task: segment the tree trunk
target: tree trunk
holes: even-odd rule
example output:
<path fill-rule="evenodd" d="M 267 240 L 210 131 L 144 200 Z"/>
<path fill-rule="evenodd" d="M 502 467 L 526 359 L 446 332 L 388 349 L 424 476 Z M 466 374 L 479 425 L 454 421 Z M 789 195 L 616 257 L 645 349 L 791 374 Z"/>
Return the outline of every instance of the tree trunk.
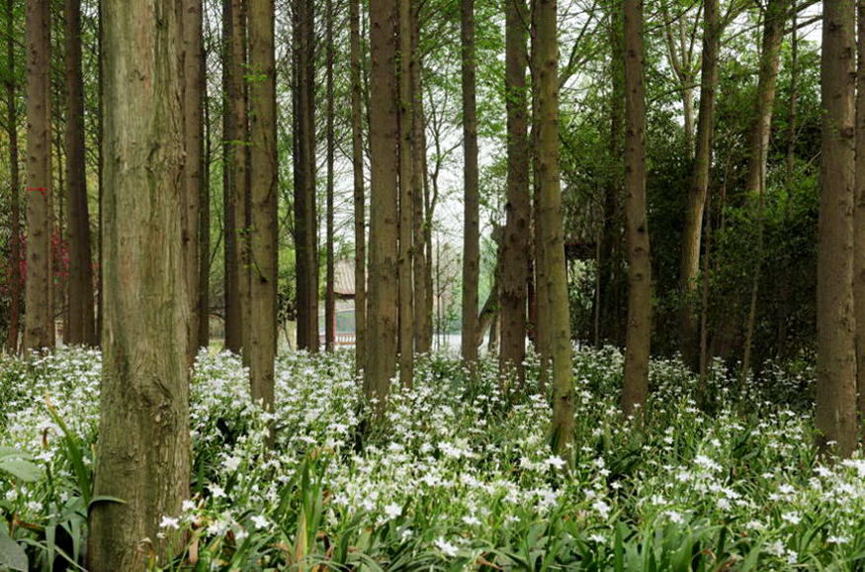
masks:
<path fill-rule="evenodd" d="M 643 0 L 623 0 L 625 53 L 625 101 L 626 111 L 625 150 L 624 154 L 628 259 L 628 325 L 627 329 L 622 402 L 623 411 L 626 416 L 639 415 L 644 407 L 648 391 L 648 377 L 651 334 L 651 271 L 650 248 L 646 200 L 646 114 L 644 77 Z"/>
<path fill-rule="evenodd" d="M 50 8 L 48 0 L 31 0 L 27 5 L 26 20 L 27 64 L 27 85 L 26 94 L 27 116 L 27 206 L 26 219 L 27 229 L 25 299 L 25 317 L 24 348 L 28 351 L 54 347 L 54 338 L 51 237 L 53 229 L 52 202 L 50 81 Z"/>
<path fill-rule="evenodd" d="M 685 215 L 685 226 L 683 231 L 680 279 L 683 301 L 681 323 L 681 349 L 684 360 L 691 368 L 697 363 L 697 324 L 695 314 L 703 222 L 711 167 L 714 124 L 715 93 L 718 81 L 718 56 L 721 32 L 718 0 L 705 0 L 703 4 L 704 12 L 700 100 L 693 172 Z"/>
<path fill-rule="evenodd" d="M 360 0 L 349 0 L 350 16 L 350 57 L 352 158 L 354 193 L 355 271 L 355 362 L 357 374 L 362 372 L 366 355 L 366 276 L 365 213 L 362 123 L 361 53 L 360 36 Z"/>
<path fill-rule="evenodd" d="M 820 434 L 817 444 L 843 456 L 849 456 L 857 446 L 855 331 L 852 288 L 853 278 L 854 134 L 855 130 L 854 103 L 854 32 L 855 12 L 852 0 L 823 3 L 823 13 L 821 75 L 823 119 L 821 158 L 821 196 L 819 230 L 817 297 L 817 386 L 815 423 Z"/>
<path fill-rule="evenodd" d="M 211 137 L 210 109 L 206 73 L 201 73 L 200 79 L 201 83 L 200 88 L 203 104 L 204 127 L 203 131 L 204 143 L 202 181 L 200 188 L 199 208 L 200 210 L 198 235 L 199 245 L 198 270 L 199 274 L 198 285 L 199 289 L 198 302 L 198 323 L 197 348 L 208 348 L 210 340 L 210 214 L 210 169 L 212 153 Z M 202 63 L 206 72 L 207 52 L 202 50 Z"/>
<path fill-rule="evenodd" d="M 397 51 L 397 38 L 394 27 L 398 19 L 397 0 L 370 0 L 371 84 L 369 117 L 370 121 L 371 179 L 369 284 L 367 344 L 376 350 L 367 352 L 364 376 L 364 391 L 368 399 L 376 399 L 375 410 L 379 416 L 383 412 L 388 394 L 390 380 L 396 375 L 397 335 L 397 312 L 394 303 L 398 295 L 397 258 L 398 244 L 398 158 L 399 128 L 398 124 Z"/>
<path fill-rule="evenodd" d="M 297 338 L 298 348 L 316 352 L 319 346 L 318 303 L 318 275 L 317 230 L 314 105 L 315 82 L 314 65 L 314 16 L 312 0 L 296 0 L 295 45 L 297 91 L 296 102 L 296 159 L 297 169 L 295 175 L 295 243 L 297 286 Z"/>
<path fill-rule="evenodd" d="M 415 353 L 428 353 L 431 349 L 432 340 L 431 333 L 432 322 L 431 305 L 428 299 L 431 294 L 426 274 L 428 270 L 427 262 L 428 246 L 425 241 L 424 197 L 426 157 L 425 122 L 422 87 L 423 62 L 419 48 L 420 34 L 420 4 L 414 3 L 411 12 L 411 31 L 412 53 L 410 73 L 413 112 L 412 117 L 412 184 L 413 222 L 414 316 L 415 320 L 414 333 Z"/>
<path fill-rule="evenodd" d="M 277 346 L 278 220 L 278 159 L 276 143 L 277 131 L 275 68 L 275 11 L 274 0 L 249 0 L 249 70 L 253 79 L 249 79 L 250 193 L 250 261 L 249 268 L 250 300 L 249 356 L 252 397 L 255 402 L 261 401 L 266 409 L 272 409 L 274 400 L 274 363 Z"/>
<path fill-rule="evenodd" d="M 780 49 L 790 0 L 769 0 L 766 11 L 762 42 L 755 114 L 750 146 L 750 157 L 746 183 L 746 192 L 751 196 L 756 195 L 758 212 L 757 227 L 757 240 L 750 301 L 746 327 L 742 367 L 742 377 L 747 376 L 750 369 L 754 334 L 757 316 L 757 303 L 764 253 L 765 200 L 767 161 L 773 111 L 780 57 Z"/>
<path fill-rule="evenodd" d="M 473 362 L 477 360 L 477 348 L 475 341 L 477 337 L 478 319 L 479 243 L 479 190 L 476 94 L 476 72 L 474 0 L 461 0 L 461 33 L 464 158 L 464 234 L 462 284 L 462 311 L 461 352 L 464 361 Z"/>
<path fill-rule="evenodd" d="M 199 282 L 200 276 L 199 257 L 208 255 L 199 251 L 199 231 L 201 214 L 201 197 L 204 179 L 203 148 L 203 103 L 202 88 L 204 80 L 202 0 L 183 0 L 182 23 L 183 43 L 184 113 L 184 138 L 186 158 L 184 169 L 184 189 L 182 195 L 182 238 L 186 286 L 190 301 L 191 315 L 187 325 L 188 341 L 188 364 L 193 365 L 198 350 L 199 322 L 204 319 L 201 315 L 200 291 Z"/>
<path fill-rule="evenodd" d="M 180 15 L 173 0 L 131 0 L 122 4 L 110 1 L 105 6 L 105 131 L 106 161 L 104 269 L 105 305 L 102 387 L 99 434 L 96 451 L 94 496 L 119 498 L 125 502 L 97 502 L 91 506 L 88 567 L 93 570 L 143 570 L 150 561 L 165 566 L 181 547 L 180 535 L 159 526 L 163 516 L 178 516 L 189 491 L 191 452 L 188 418 L 187 322 L 190 311 L 185 282 L 181 241 L 181 215 L 184 150 L 182 104 L 182 48 Z"/>
<path fill-rule="evenodd" d="M 15 73 L 14 10 L 15 0 L 6 0 L 6 31 L 7 74 L 6 87 L 7 117 L 7 133 L 9 141 L 10 185 L 11 194 L 10 201 L 10 228 L 11 232 L 10 267 L 10 321 L 6 344 L 7 351 L 11 354 L 18 353 L 21 305 L 21 289 L 23 285 L 21 273 L 22 259 L 22 252 L 20 220 L 20 189 L 17 98 L 15 79 Z"/>
<path fill-rule="evenodd" d="M 239 354 L 245 346 L 244 325 L 248 300 L 248 282 L 245 278 L 244 254 L 246 250 L 247 189 L 247 118 L 245 88 L 246 51 L 245 0 L 224 0 L 223 8 L 224 30 L 224 74 L 225 91 L 224 114 L 224 129 L 225 267 L 225 348 Z"/>
<path fill-rule="evenodd" d="M 68 288 L 69 299 L 68 326 L 64 336 L 66 344 L 96 345 L 92 262 L 90 252 L 90 229 L 86 182 L 85 161 L 83 80 L 81 66 L 81 0 L 65 0 L 66 50 L 66 71 L 67 111 L 65 136 L 69 255 L 70 264 Z"/>
<path fill-rule="evenodd" d="M 413 378 L 414 336 L 413 259 L 414 212 L 412 167 L 414 158 L 412 137 L 413 133 L 413 100 L 411 76 L 412 45 L 411 6 L 410 0 L 399 0 L 399 57 L 399 167 L 399 242 L 398 265 L 399 289 L 399 363 L 400 379 L 403 386 L 411 387 Z"/>
<path fill-rule="evenodd" d="M 856 135 L 855 143 L 854 240 L 853 256 L 854 272 L 853 292 L 855 315 L 855 330 L 857 361 L 857 374 L 858 408 L 860 419 L 865 417 L 865 1 L 859 0 L 857 4 L 858 39 L 857 47 L 858 59 L 855 119 Z M 790 148 L 794 147 L 792 142 Z"/>
<path fill-rule="evenodd" d="M 334 135 L 334 87 L 333 83 L 334 49 L 333 24 L 334 17 L 333 8 L 333 0 L 326 0 L 326 147 L 326 167 L 327 171 L 326 194 L 326 258 L 325 337 L 327 351 L 333 351 L 335 347 L 336 335 L 336 305 L 334 283 L 335 276 L 334 261 L 334 152 L 335 148 Z"/>
<path fill-rule="evenodd" d="M 536 9 L 537 38 L 536 43 L 538 69 L 538 113 L 536 127 L 538 134 L 537 170 L 539 197 L 538 221 L 541 227 L 541 248 L 544 256 L 539 262 L 546 265 L 543 274 L 546 282 L 538 284 L 540 296 L 546 297 L 549 311 L 546 327 L 552 366 L 553 410 L 552 447 L 557 454 L 569 457 L 574 435 L 574 390 L 572 376 L 572 352 L 563 229 L 559 165 L 558 100 L 558 55 L 557 8 L 555 0 L 537 0 Z"/>
<path fill-rule="evenodd" d="M 530 232 L 529 155 L 527 127 L 527 96 L 526 71 L 528 58 L 526 41 L 527 36 L 524 22 L 528 19 L 527 8 L 524 0 L 507 0 L 506 5 L 506 68 L 507 152 L 508 157 L 506 215 L 502 249 L 502 269 L 500 294 L 501 320 L 501 341 L 499 359 L 500 376 L 505 379 L 513 375 L 520 386 L 523 382 L 526 338 L 527 287 L 529 263 Z"/>

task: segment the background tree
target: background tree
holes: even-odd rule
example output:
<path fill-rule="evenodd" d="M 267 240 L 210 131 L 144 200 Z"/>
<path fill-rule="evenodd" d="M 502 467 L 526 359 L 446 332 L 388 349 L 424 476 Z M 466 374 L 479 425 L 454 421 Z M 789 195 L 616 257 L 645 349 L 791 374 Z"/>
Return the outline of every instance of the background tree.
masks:
<path fill-rule="evenodd" d="M 625 55 L 625 101 L 626 115 L 624 164 L 625 168 L 626 213 L 628 257 L 628 317 L 622 401 L 624 415 L 634 415 L 642 412 L 637 410 L 644 406 L 647 397 L 651 333 L 651 267 L 649 234 L 646 210 L 646 189 L 645 142 L 646 120 L 644 74 L 643 19 L 643 0 L 623 0 Z"/>
<path fill-rule="evenodd" d="M 27 153 L 26 222 L 27 228 L 25 300 L 25 318 L 24 347 L 28 350 L 54 347 L 54 330 L 51 239 L 53 231 L 53 183 L 51 173 L 50 43 L 50 5 L 48 0 L 33 0 L 27 4 L 26 20 L 27 70 L 26 108 L 27 114 Z"/>
<path fill-rule="evenodd" d="M 362 115 L 361 54 L 360 27 L 360 11 L 359 0 L 349 0 L 350 38 L 350 73 L 351 105 L 352 161 L 354 217 L 355 257 L 354 266 L 355 282 L 355 360 L 358 371 L 362 369 L 366 356 L 366 247 L 365 214 Z"/>
<path fill-rule="evenodd" d="M 21 304 L 21 290 L 23 286 L 21 271 L 22 252 L 20 214 L 20 185 L 16 72 L 16 54 L 14 37 L 15 7 L 15 0 L 7 0 L 5 7 L 5 37 L 7 75 L 5 83 L 6 91 L 6 130 L 9 141 L 10 199 L 10 297 L 9 325 L 6 340 L 6 350 L 11 353 L 16 353 L 19 346 L 19 339 Z"/>

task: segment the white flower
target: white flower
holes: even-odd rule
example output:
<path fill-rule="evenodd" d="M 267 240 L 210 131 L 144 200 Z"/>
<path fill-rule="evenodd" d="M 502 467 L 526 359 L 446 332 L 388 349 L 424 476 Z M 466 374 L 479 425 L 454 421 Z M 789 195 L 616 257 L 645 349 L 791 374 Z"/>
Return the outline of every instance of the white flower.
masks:
<path fill-rule="evenodd" d="M 602 535 L 595 533 L 593 533 L 587 538 L 591 541 L 598 543 L 604 543 L 606 542 L 606 538 Z"/>
<path fill-rule="evenodd" d="M 234 456 L 227 456 L 223 461 L 222 465 L 227 472 L 233 472 L 237 470 L 241 462 L 241 458 Z"/>
<path fill-rule="evenodd" d="M 831 544 L 845 544 L 849 542 L 849 537 L 843 536 L 838 536 L 832 535 L 827 538 L 827 542 Z"/>
<path fill-rule="evenodd" d="M 566 463 L 565 460 L 558 456 L 553 455 L 548 458 L 546 462 L 551 468 L 560 469 L 565 466 Z"/>
<path fill-rule="evenodd" d="M 669 510 L 664 513 L 672 523 L 682 523 L 684 520 L 683 516 L 680 512 L 673 510 Z"/>
<path fill-rule="evenodd" d="M 179 529 L 179 519 L 166 516 L 163 516 L 159 526 L 162 528 L 168 528 Z"/>
<path fill-rule="evenodd" d="M 782 520 L 794 525 L 798 524 L 801 520 L 801 516 L 796 512 L 788 512 L 790 513 L 785 513 L 781 515 Z"/>
<path fill-rule="evenodd" d="M 602 518 L 607 518 L 610 512 L 610 507 L 607 503 L 602 500 L 598 499 L 592 504 L 592 508 L 601 515 Z"/>
<path fill-rule="evenodd" d="M 476 516 L 472 515 L 467 515 L 469 516 L 464 516 L 462 519 L 464 523 L 470 526 L 476 526 L 481 524 L 481 522 Z"/>
<path fill-rule="evenodd" d="M 187 499 L 182 502 L 182 509 L 184 512 L 188 512 L 192 511 L 196 509 L 196 505 L 195 502 L 189 499 Z"/>
<path fill-rule="evenodd" d="M 267 518 L 263 516 L 259 515 L 253 515 L 251 519 L 257 530 L 263 529 L 268 527 L 269 523 Z"/>
<path fill-rule="evenodd" d="M 436 546 L 445 556 L 452 557 L 456 556 L 458 552 L 458 547 L 451 543 L 441 538 L 440 538 L 435 541 Z"/>
<path fill-rule="evenodd" d="M 227 496 L 222 486 L 212 484 L 207 486 L 210 490 L 213 498 L 223 498 Z"/>
<path fill-rule="evenodd" d="M 396 503 L 392 503 L 384 506 L 384 511 L 388 518 L 392 519 L 397 517 L 402 514 L 402 507 Z"/>

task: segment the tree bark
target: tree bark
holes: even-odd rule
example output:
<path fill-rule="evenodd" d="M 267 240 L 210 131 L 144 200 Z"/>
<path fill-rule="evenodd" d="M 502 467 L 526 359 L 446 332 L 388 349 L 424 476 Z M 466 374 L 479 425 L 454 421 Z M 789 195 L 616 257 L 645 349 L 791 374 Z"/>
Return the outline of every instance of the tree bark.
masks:
<path fill-rule="evenodd" d="M 52 199 L 50 80 L 50 6 L 48 0 L 31 0 L 27 5 L 26 19 L 27 67 L 27 86 L 26 93 L 27 115 L 27 201 L 26 221 L 27 227 L 25 300 L 24 350 L 35 350 L 54 347 L 54 335 L 51 238 L 53 229 Z"/>
<path fill-rule="evenodd" d="M 10 320 L 6 343 L 7 351 L 11 354 L 17 353 L 19 345 L 21 302 L 21 290 L 23 286 L 21 271 L 22 261 L 22 251 L 20 219 L 20 189 L 18 123 L 16 74 L 15 70 L 14 13 L 15 0 L 6 0 L 6 41 L 7 69 L 6 92 L 7 114 L 7 134 L 9 141 L 10 187 L 10 243 Z"/>
<path fill-rule="evenodd" d="M 85 165 L 84 115 L 83 82 L 81 66 L 81 0 L 65 0 L 65 63 L 66 97 L 67 105 L 65 138 L 66 152 L 66 173 L 68 220 L 69 262 L 70 266 L 68 288 L 69 301 L 68 314 L 68 326 L 64 336 L 66 343 L 95 346 L 97 342 L 95 327 L 93 282 L 93 270 L 90 249 L 90 230 Z"/>
<path fill-rule="evenodd" d="M 414 155 L 413 150 L 413 100 L 411 76 L 412 45 L 411 18 L 411 0 L 400 0 L 398 29 L 399 45 L 399 138 L 399 243 L 398 264 L 399 290 L 399 365 L 400 379 L 403 386 L 412 387 L 414 351 L 414 333 L 415 325 L 414 314 L 413 241 L 414 231 L 413 216 L 415 207 L 413 199 L 413 178 L 412 171 Z"/>
<path fill-rule="evenodd" d="M 651 272 L 650 247 L 646 200 L 646 119 L 644 71 L 643 20 L 643 0 L 623 0 L 625 53 L 625 96 L 626 118 L 624 163 L 625 167 L 626 213 L 628 257 L 628 325 L 627 329 L 622 402 L 623 413 L 627 416 L 639 416 L 647 398 L 651 331 Z"/>
<path fill-rule="evenodd" d="M 350 62 L 351 108 L 352 158 L 354 193 L 355 273 L 355 356 L 356 373 L 362 372 L 366 355 L 366 263 L 365 201 L 363 151 L 361 64 L 360 25 L 360 0 L 349 0 L 350 18 Z"/>
<path fill-rule="evenodd" d="M 396 0 L 370 0 L 371 83 L 369 116 L 370 120 L 371 182 L 368 320 L 367 325 L 368 345 L 376 351 L 367 351 L 364 378 L 364 391 L 368 399 L 375 399 L 375 410 L 378 416 L 383 412 L 389 391 L 389 383 L 396 373 L 397 339 L 397 312 L 394 303 L 398 294 L 397 260 L 398 250 L 398 143 L 399 139 L 397 69 L 397 37 L 394 26 L 398 19 L 398 5 Z"/>
<path fill-rule="evenodd" d="M 225 258 L 225 348 L 239 354 L 245 346 L 244 325 L 248 304 L 248 281 L 244 279 L 246 275 L 245 266 L 248 181 L 247 176 L 247 117 L 245 89 L 246 43 L 245 8 L 247 0 L 223 0 L 224 67 L 225 98 L 224 105 L 224 146 Z"/>
<path fill-rule="evenodd" d="M 315 148 L 314 98 L 315 88 L 314 59 L 314 20 L 312 0 L 296 0 L 295 47 L 297 90 L 296 101 L 296 159 L 297 169 L 295 175 L 295 245 L 297 284 L 297 342 L 300 349 L 317 351 L 319 347 L 318 304 L 318 267 Z"/>
<path fill-rule="evenodd" d="M 462 358 L 469 363 L 477 360 L 477 348 L 475 341 L 477 337 L 478 319 L 479 243 L 479 190 L 476 94 L 476 58 L 474 0 L 461 0 L 461 29 L 463 130 L 464 144 L 464 234 L 462 284 L 462 311 L 461 352 Z"/>
<path fill-rule="evenodd" d="M 105 3 L 105 224 L 104 260 L 105 300 L 103 364 L 99 435 L 96 451 L 94 495 L 121 498 L 125 503 L 97 502 L 91 507 L 88 563 L 91 570 L 143 570 L 149 561 L 165 566 L 181 547 L 180 535 L 159 527 L 162 516 L 178 516 L 189 489 L 191 450 L 188 420 L 187 322 L 190 311 L 186 288 L 181 247 L 181 215 L 184 152 L 182 102 L 182 47 L 180 14 L 173 0 L 131 0 Z"/>
<path fill-rule="evenodd" d="M 413 112 L 412 117 L 412 176 L 413 226 L 414 310 L 415 325 L 414 332 L 416 353 L 427 353 L 431 350 L 432 340 L 431 290 L 429 284 L 427 259 L 429 255 L 429 246 L 426 242 L 424 229 L 426 225 L 425 216 L 426 153 L 425 122 L 422 88 L 423 62 L 419 48 L 420 36 L 420 3 L 414 3 L 411 12 L 411 31 L 412 53 L 410 73 Z"/>
<path fill-rule="evenodd" d="M 501 320 L 501 337 L 499 367 L 502 380 L 513 376 L 518 384 L 523 383 L 526 341 L 527 289 L 529 263 L 530 229 L 529 163 L 526 71 L 528 62 L 527 41 L 525 22 L 528 18 L 526 0 L 507 0 L 505 4 L 506 15 L 506 71 L 507 153 L 508 158 L 506 216 L 502 248 L 502 269 L 500 294 Z"/>
<path fill-rule="evenodd" d="M 538 113 L 536 127 L 538 134 L 537 170 L 539 196 L 537 217 L 541 227 L 541 247 L 544 257 L 538 262 L 547 266 L 541 274 L 545 279 L 544 283 L 538 283 L 539 295 L 546 298 L 549 312 L 545 326 L 550 349 L 553 398 L 552 447 L 556 453 L 570 458 L 574 434 L 574 390 L 572 376 L 572 352 L 563 229 L 559 166 L 557 5 L 555 0 L 537 0 L 535 5 L 537 32 L 535 46 L 537 50 L 538 96 Z"/>
<path fill-rule="evenodd" d="M 249 268 L 250 300 L 250 317 L 249 340 L 251 392 L 254 401 L 261 402 L 266 409 L 272 410 L 274 399 L 274 363 L 277 345 L 278 219 L 278 158 L 276 145 L 277 129 L 275 67 L 275 0 L 249 0 L 249 68 L 252 79 L 248 80 L 249 89 L 250 139 L 250 261 Z"/>
<path fill-rule="evenodd" d="M 858 411 L 861 420 L 865 415 L 865 1 L 859 0 L 856 4 L 857 11 L 858 33 L 857 51 L 858 57 L 855 120 L 856 131 L 855 138 L 854 244 L 853 253 L 854 274 L 853 291 L 855 318 L 855 330 L 857 366 Z M 793 143 L 788 146 L 792 149 Z"/>
<path fill-rule="evenodd" d="M 817 291 L 817 386 L 815 423 L 819 432 L 818 445 L 844 456 L 852 454 L 857 444 L 855 331 L 852 288 L 853 272 L 854 140 L 855 125 L 854 108 L 855 49 L 854 36 L 855 9 L 852 0 L 823 3 L 821 83 L 823 117 L 821 159 L 821 192 L 819 232 Z"/>
<path fill-rule="evenodd" d="M 752 196 L 756 195 L 758 212 L 756 253 L 754 266 L 742 364 L 742 377 L 746 376 L 750 370 L 754 334 L 757 316 L 757 303 L 764 253 L 764 228 L 766 179 L 768 152 L 775 95 L 780 58 L 780 49 L 790 0 L 769 0 L 766 10 L 763 34 L 754 122 L 751 135 L 749 167 L 746 182 L 746 192 Z"/>
<path fill-rule="evenodd" d="M 693 368 L 697 362 L 697 324 L 695 314 L 704 213 L 707 197 L 712 157 L 712 148 L 714 136 L 715 96 L 718 80 L 718 59 L 721 32 L 718 0 L 705 0 L 703 4 L 704 13 L 701 82 L 699 111 L 693 172 L 685 215 L 685 226 L 683 231 L 680 279 L 683 301 L 681 323 L 681 351 L 686 364 Z"/>
<path fill-rule="evenodd" d="M 202 89 L 204 80 L 202 0 L 183 0 L 182 14 L 184 99 L 184 136 L 186 159 L 184 169 L 184 190 L 182 196 L 182 238 L 186 286 L 190 301 L 191 315 L 187 325 L 188 339 L 188 364 L 193 365 L 198 350 L 199 324 L 203 318 L 201 314 L 199 257 L 208 255 L 200 252 L 199 232 L 201 215 L 201 197 L 204 180 L 203 145 L 203 102 Z"/>
<path fill-rule="evenodd" d="M 335 148 L 334 135 L 334 86 L 333 81 L 334 51 L 333 22 L 334 18 L 333 7 L 333 0 L 326 0 L 326 130 L 326 167 L 327 171 L 326 194 L 326 257 L 325 338 L 327 351 L 335 350 L 336 334 L 336 304 L 334 284 L 335 275 L 334 238 L 334 152 Z"/>

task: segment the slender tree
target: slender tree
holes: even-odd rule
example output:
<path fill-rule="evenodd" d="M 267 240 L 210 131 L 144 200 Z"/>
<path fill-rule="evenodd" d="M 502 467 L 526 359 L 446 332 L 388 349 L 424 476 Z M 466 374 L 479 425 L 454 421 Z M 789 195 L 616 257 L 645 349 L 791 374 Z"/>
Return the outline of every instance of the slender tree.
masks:
<path fill-rule="evenodd" d="M 718 0 L 705 0 L 703 4 L 703 41 L 699 109 L 696 137 L 696 146 L 691 184 L 688 195 L 685 213 L 685 226 L 683 231 L 680 276 L 683 299 L 681 333 L 681 350 L 686 363 L 692 367 L 697 363 L 697 323 L 694 317 L 705 205 L 707 200 L 714 130 L 715 106 L 715 96 L 718 80 L 718 56 L 721 32 Z"/>
<path fill-rule="evenodd" d="M 821 75 L 821 89 L 823 116 L 821 158 L 821 191 L 817 280 L 817 379 L 815 423 L 820 433 L 818 444 L 843 456 L 849 456 L 857 446 L 855 330 L 853 303 L 853 213 L 855 112 L 854 107 L 854 32 L 855 12 L 852 0 L 838 0 L 823 4 Z"/>
<path fill-rule="evenodd" d="M 207 50 L 203 47 L 201 61 L 205 72 L 199 75 L 201 83 L 200 87 L 203 103 L 204 127 L 204 142 L 202 183 L 200 187 L 199 209 L 198 250 L 199 293 L 198 298 L 198 325 L 197 348 L 205 348 L 209 346 L 210 338 L 210 236 L 211 229 L 210 208 L 210 167 L 212 160 L 210 109 L 206 75 L 207 57 Z"/>
<path fill-rule="evenodd" d="M 415 322 L 414 316 L 413 243 L 414 230 L 413 217 L 415 206 L 413 200 L 412 176 L 413 158 L 413 100 L 411 76 L 411 49 L 412 39 L 411 12 L 412 8 L 410 0 L 399 0 L 399 19 L 398 23 L 399 51 L 398 59 L 399 117 L 399 243 L 398 252 L 399 304 L 399 370 L 401 383 L 408 388 L 412 385 L 413 373 Z"/>
<path fill-rule="evenodd" d="M 244 347 L 244 318 L 248 304 L 248 281 L 242 278 L 246 275 L 244 259 L 247 211 L 247 112 L 245 92 L 246 46 L 246 28 L 245 24 L 246 0 L 224 0 L 223 5 L 223 71 L 225 96 L 223 112 L 224 150 L 225 274 L 225 348 L 239 354 Z"/>
<path fill-rule="evenodd" d="M 368 399 L 376 399 L 376 410 L 380 415 L 385 405 L 391 379 L 396 375 L 397 333 L 398 316 L 394 302 L 398 294 L 398 280 L 396 270 L 398 247 L 398 148 L 399 135 L 398 116 L 398 92 L 396 71 L 397 37 L 394 27 L 398 19 L 398 5 L 396 0 L 370 0 L 370 33 L 371 69 L 369 120 L 370 127 L 371 186 L 369 260 L 369 289 L 367 327 L 367 345 L 376 351 L 367 351 L 364 378 L 364 390 Z"/>
<path fill-rule="evenodd" d="M 84 96 L 81 63 L 81 0 L 65 0 L 65 61 L 66 99 L 67 103 L 65 139 L 66 163 L 66 181 L 68 217 L 68 237 L 70 256 L 68 291 L 68 326 L 64 336 L 66 343 L 96 345 L 97 341 L 95 329 L 93 271 L 90 250 L 90 229 L 85 167 L 84 110 Z"/>
<path fill-rule="evenodd" d="M 54 344 L 54 333 L 51 238 L 53 230 L 52 199 L 50 82 L 50 3 L 46 0 L 33 0 L 27 3 L 26 21 L 27 71 L 26 101 L 27 105 L 27 209 L 26 214 L 27 234 L 26 263 L 27 273 L 25 288 L 26 305 L 24 340 L 25 349 L 53 348 Z"/>
<path fill-rule="evenodd" d="M 540 238 L 543 257 L 538 262 L 545 265 L 543 275 L 546 281 L 538 284 L 539 295 L 546 298 L 549 311 L 546 325 L 552 368 L 553 408 L 552 445 L 555 452 L 569 457 L 574 435 L 574 390 L 572 376 L 572 352 L 564 243 L 559 164 L 558 103 L 558 60 L 557 7 L 556 0 L 536 0 L 535 7 L 536 38 L 535 43 L 538 80 L 536 129 L 537 135 L 538 220 L 541 230 Z"/>
<path fill-rule="evenodd" d="M 10 267 L 10 321 L 6 344 L 7 351 L 13 354 L 17 352 L 19 344 L 22 278 L 21 273 L 22 250 L 20 220 L 20 185 L 19 162 L 18 125 L 14 21 L 15 15 L 15 0 L 7 0 L 5 8 L 6 24 L 6 53 L 7 77 L 6 81 L 7 133 L 9 141 L 10 189 L 10 228 L 11 232 Z"/>
<path fill-rule="evenodd" d="M 648 375 L 651 329 L 651 270 L 649 237 L 646 202 L 646 188 L 645 143 L 646 119 L 644 71 L 643 22 L 643 0 L 623 0 L 625 55 L 625 84 L 626 118 L 624 163 L 625 167 L 626 213 L 628 257 L 628 325 L 627 329 L 622 404 L 625 415 L 635 415 L 645 403 L 648 391 Z"/>
<path fill-rule="evenodd" d="M 476 57 L 474 0 L 461 0 L 461 58 L 463 109 L 464 182 L 464 233 L 462 287 L 462 315 L 461 352 L 462 358 L 468 362 L 476 361 L 478 349 L 475 342 L 477 336 L 478 320 L 479 244 L 479 188 L 476 96 Z"/>
<path fill-rule="evenodd" d="M 526 27 L 524 23 L 528 18 L 526 0 L 507 0 L 505 4 L 506 68 L 507 151 L 508 155 L 506 217 L 502 248 L 501 301 L 501 333 L 500 372 L 503 378 L 515 374 L 519 382 L 523 381 L 526 337 L 527 287 L 529 263 L 530 206 L 529 183 L 529 163 L 526 72 L 528 56 Z"/>
<path fill-rule="evenodd" d="M 358 374 L 363 369 L 366 351 L 366 255 L 364 177 L 362 127 L 362 100 L 360 26 L 360 11 L 359 0 L 349 0 L 350 18 L 350 65 L 352 156 L 353 182 L 355 251 L 355 327 L 356 331 L 355 342 L 355 361 Z"/>
<path fill-rule="evenodd" d="M 105 41 L 105 231 L 104 252 L 105 305 L 102 383 L 99 434 L 96 450 L 94 497 L 111 497 L 124 502 L 101 501 L 91 504 L 88 561 L 90 570 L 143 570 L 148 562 L 167 564 L 181 545 L 180 533 L 160 528 L 162 517 L 179 515 L 189 489 L 191 453 L 188 413 L 187 322 L 190 311 L 184 278 L 180 212 L 184 162 L 182 102 L 182 43 L 180 15 L 174 0 L 130 0 L 124 3 L 106 2 L 104 9 Z"/>
<path fill-rule="evenodd" d="M 204 162 L 203 91 L 204 77 L 202 0 L 184 0 L 182 28 L 183 38 L 184 138 L 186 158 L 184 169 L 184 189 L 182 195 L 182 239 L 187 293 L 192 311 L 187 325 L 188 337 L 188 362 L 192 364 L 198 349 L 199 322 L 207 317 L 202 316 L 199 257 L 208 255 L 200 251 L 199 233 L 201 218 L 201 198 L 204 181 Z"/>
<path fill-rule="evenodd" d="M 424 108 L 422 91 L 423 81 L 423 58 L 420 49 L 421 19 L 420 14 L 422 3 L 414 2 L 411 11 L 411 52 L 410 75 L 412 99 L 412 171 L 413 233 L 414 318 L 414 344 L 416 353 L 426 353 L 431 350 L 432 340 L 432 318 L 431 289 L 429 285 L 428 248 L 425 238 L 426 149 Z"/>
<path fill-rule="evenodd" d="M 295 71 L 296 77 L 295 118 L 296 162 L 294 199 L 295 231 L 295 247 L 297 282 L 297 342 L 299 348 L 317 352 L 319 345 L 318 306 L 318 266 L 315 151 L 314 95 L 315 91 L 314 54 L 314 23 L 313 4 L 311 0 L 295 0 Z"/>
<path fill-rule="evenodd" d="M 326 34 L 325 42 L 326 46 L 326 168 L 326 257 L 325 338 L 327 351 L 334 351 L 336 338 L 336 304 L 334 282 L 335 278 L 334 227 L 334 157 L 335 149 L 334 104 L 334 44 L 333 23 L 334 19 L 333 0 L 326 0 L 325 18 Z"/>
<path fill-rule="evenodd" d="M 272 409 L 274 397 L 274 363 L 277 347 L 277 282 L 278 278 L 277 155 L 276 141 L 277 127 L 275 68 L 275 0 L 249 0 L 249 66 L 252 78 L 249 82 L 250 124 L 250 258 L 249 270 L 250 298 L 250 326 L 249 333 L 250 371 L 252 396 L 255 401 L 262 401 L 266 408 Z"/>
<path fill-rule="evenodd" d="M 856 332 L 858 409 L 860 418 L 865 417 L 865 2 L 858 0 L 857 5 L 858 38 L 857 47 L 857 81 L 855 119 L 856 117 L 854 216 L 854 246 L 853 250 L 854 264 L 854 303 Z"/>
<path fill-rule="evenodd" d="M 749 195 L 756 197 L 758 212 L 755 266 L 752 276 L 752 284 L 742 364 L 742 376 L 747 375 L 750 369 L 754 333 L 756 324 L 757 300 L 763 264 L 766 175 L 769 144 L 780 57 L 780 49 L 790 4 L 790 0 L 769 0 L 765 14 L 756 101 L 750 145 L 750 157 L 746 180 L 746 190 Z"/>

